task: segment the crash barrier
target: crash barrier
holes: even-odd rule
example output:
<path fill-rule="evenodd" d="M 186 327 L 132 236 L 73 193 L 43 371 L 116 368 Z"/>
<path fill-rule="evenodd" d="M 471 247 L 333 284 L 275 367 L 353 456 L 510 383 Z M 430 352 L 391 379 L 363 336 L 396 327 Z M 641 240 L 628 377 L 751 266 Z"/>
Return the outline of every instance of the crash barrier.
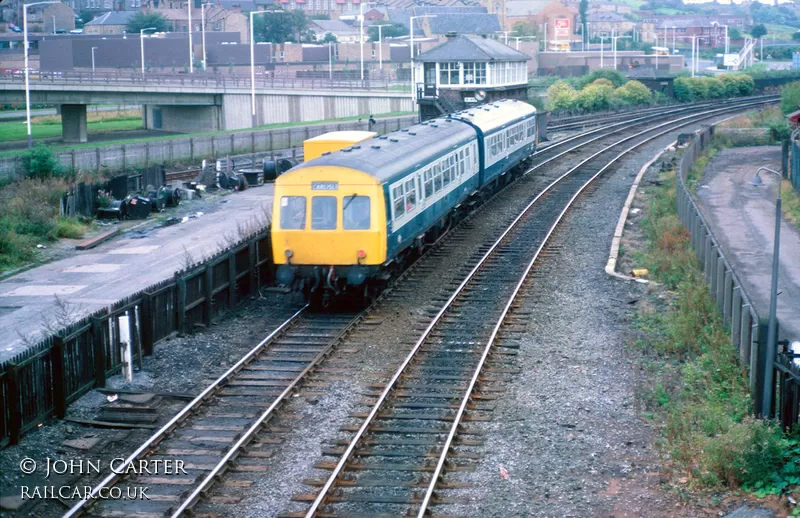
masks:
<path fill-rule="evenodd" d="M 687 184 L 689 173 L 696 160 L 711 143 L 716 129 L 713 125 L 694 133 L 679 163 L 679 172 L 676 184 L 677 198 L 677 210 L 680 220 L 691 235 L 691 244 L 699 261 L 716 307 L 722 316 L 724 326 L 730 333 L 732 346 L 738 350 L 740 363 L 747 371 L 756 414 L 761 414 L 764 390 L 768 390 L 772 395 L 772 412 L 779 416 L 785 427 L 797 422 L 797 406 L 800 399 L 800 371 L 792 365 L 791 359 L 784 354 L 777 354 L 774 365 L 766 366 L 766 349 L 768 329 L 768 321 L 760 316 L 730 262 L 725 256 L 716 238 L 694 199 Z M 774 369 L 773 386 L 765 387 L 764 379 L 767 367 Z M 776 410 L 776 394 L 780 394 L 780 404 Z M 789 408 L 782 408 L 788 401 Z M 793 404 L 789 401 L 793 397 Z"/>
<path fill-rule="evenodd" d="M 299 126 L 287 128 L 255 130 L 160 140 L 119 145 L 77 149 L 57 153 L 57 157 L 64 170 L 73 172 L 84 171 L 105 172 L 124 171 L 130 168 L 185 162 L 197 162 L 222 156 L 282 150 L 301 146 L 303 141 L 329 131 L 368 130 L 368 121 L 366 115 L 361 122 L 357 121 Z M 22 177 L 26 174 L 23 155 L 0 158 L 0 181 Z M 418 120 L 415 115 L 387 118 L 379 118 L 372 130 L 383 134 L 408 127 Z"/>
<path fill-rule="evenodd" d="M 64 417 L 69 404 L 94 388 L 105 386 L 108 377 L 120 372 L 123 367 L 120 338 L 120 317 L 129 317 L 133 361 L 141 365 L 142 357 L 152 354 L 154 345 L 176 333 L 186 333 L 198 328 L 208 327 L 215 318 L 257 293 L 262 286 L 271 284 L 273 272 L 270 235 L 268 228 L 243 239 L 238 243 L 208 259 L 186 267 L 171 278 L 118 301 L 109 307 L 68 325 L 0 366 L 0 447 L 18 443 L 20 437 L 50 417 Z"/>
<path fill-rule="evenodd" d="M 98 194 L 101 190 L 106 192 L 112 199 L 123 200 L 130 194 L 143 192 L 149 186 L 157 189 L 166 183 L 165 168 L 161 165 L 149 167 L 141 171 L 131 172 L 116 176 L 103 183 L 92 183 L 80 182 L 69 186 L 66 193 L 62 197 L 59 214 L 63 217 L 71 217 L 80 216 L 91 217 L 96 214 L 98 207 Z"/>

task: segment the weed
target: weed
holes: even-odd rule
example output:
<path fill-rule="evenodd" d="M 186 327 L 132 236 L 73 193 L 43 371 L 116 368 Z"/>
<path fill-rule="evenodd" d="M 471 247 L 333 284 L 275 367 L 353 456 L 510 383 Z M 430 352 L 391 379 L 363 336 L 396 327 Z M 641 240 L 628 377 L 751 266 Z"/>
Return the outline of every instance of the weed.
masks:
<path fill-rule="evenodd" d="M 789 221 L 799 228 L 800 228 L 800 193 L 794 189 L 790 181 L 788 180 L 783 180 L 781 188 L 782 206 L 783 216 Z"/>
<path fill-rule="evenodd" d="M 65 238 L 74 239 L 82 238 L 86 230 L 86 226 L 77 219 L 73 218 L 57 218 L 49 234 L 49 236 L 53 239 Z"/>

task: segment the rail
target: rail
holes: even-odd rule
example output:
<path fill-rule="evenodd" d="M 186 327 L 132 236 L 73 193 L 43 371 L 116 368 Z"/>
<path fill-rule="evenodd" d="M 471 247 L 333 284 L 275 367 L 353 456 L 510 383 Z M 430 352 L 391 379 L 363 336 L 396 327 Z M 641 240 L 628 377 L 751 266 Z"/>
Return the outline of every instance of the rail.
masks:
<path fill-rule="evenodd" d="M 768 100 L 752 103 L 743 103 L 733 108 L 720 108 L 691 115 L 657 125 L 623 138 L 603 148 L 580 162 L 550 184 L 531 201 L 491 246 L 447 300 L 423 332 L 409 353 L 390 379 L 360 426 L 350 440 L 342 455 L 305 514 L 306 518 L 316 517 L 328 500 L 334 487 L 343 477 L 346 467 L 351 465 L 356 452 L 368 430 L 376 421 L 403 377 L 408 374 L 409 368 L 432 336 L 434 329 L 447 326 L 443 318 L 460 297 L 468 298 L 467 289 L 470 284 L 483 282 L 493 276 L 487 275 L 477 279 L 478 272 L 488 267 L 490 260 L 496 256 L 505 257 L 518 253 L 520 249 L 529 250 L 530 241 L 507 251 L 507 255 L 496 253 L 513 231 L 528 232 L 526 239 L 533 242 L 539 241 L 533 256 L 524 268 L 493 327 L 471 376 L 445 440 L 432 475 L 427 485 L 424 497 L 415 513 L 418 518 L 426 516 L 450 450 L 479 377 L 504 322 L 541 252 L 569 209 L 582 192 L 609 168 L 623 157 L 644 144 L 687 124 L 731 110 L 764 103 Z M 535 229 L 545 218 L 528 218 L 528 225 L 519 225 L 541 201 L 545 206 L 542 215 L 555 213 L 552 205 L 565 196 L 569 197 L 542 238 Z M 662 128 L 666 128 L 629 147 L 615 156 L 594 172 L 586 164 L 619 145 Z M 458 309 L 460 315 L 468 314 L 467 304 L 463 300 Z M 473 304 L 479 306 L 485 299 L 479 297 Z M 557 185 L 563 192 L 550 193 Z M 485 308 L 480 308 L 480 313 L 486 315 L 490 312 Z M 525 173 L 529 173 L 544 165 L 539 164 Z M 495 285 L 490 292 L 497 293 L 499 289 Z M 525 241 L 518 236 L 513 241 Z M 438 336 L 442 337 L 444 332 L 440 329 Z M 337 499 L 342 502 L 342 496 L 338 494 Z M 459 324 L 453 323 L 454 328 Z"/>

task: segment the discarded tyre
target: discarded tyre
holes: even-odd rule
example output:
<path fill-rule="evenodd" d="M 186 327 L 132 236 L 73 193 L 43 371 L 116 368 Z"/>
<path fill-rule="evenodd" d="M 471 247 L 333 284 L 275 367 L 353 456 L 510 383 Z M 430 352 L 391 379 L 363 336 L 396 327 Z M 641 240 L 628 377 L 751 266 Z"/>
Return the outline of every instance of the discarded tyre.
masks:
<path fill-rule="evenodd" d="M 177 188 L 172 190 L 168 191 L 167 206 L 172 207 L 176 207 L 180 204 L 181 198 L 181 190 Z"/>
<path fill-rule="evenodd" d="M 123 217 L 126 217 L 130 219 L 146 219 L 152 211 L 152 203 L 149 197 L 129 195 L 123 201 Z"/>
<path fill-rule="evenodd" d="M 98 208 L 97 213 L 97 217 L 100 219 L 113 219 L 122 220 L 124 216 L 124 211 L 123 213 L 124 206 L 123 201 L 119 200 L 112 200 L 109 205 L 110 206 Z"/>

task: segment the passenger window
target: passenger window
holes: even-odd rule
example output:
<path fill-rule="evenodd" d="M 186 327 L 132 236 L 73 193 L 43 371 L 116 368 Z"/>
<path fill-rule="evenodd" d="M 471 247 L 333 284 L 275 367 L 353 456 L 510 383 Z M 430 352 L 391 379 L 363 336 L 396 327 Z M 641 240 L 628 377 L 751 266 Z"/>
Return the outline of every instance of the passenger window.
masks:
<path fill-rule="evenodd" d="M 393 198 L 394 218 L 397 219 L 404 215 L 405 209 L 403 191 L 402 185 L 393 189 Z"/>
<path fill-rule="evenodd" d="M 306 212 L 306 198 L 301 196 L 285 196 L 281 198 L 280 221 L 281 228 L 285 230 L 301 230 L 305 228 Z"/>
<path fill-rule="evenodd" d="M 405 187 L 406 197 L 406 211 L 410 212 L 414 210 L 416 205 L 416 191 L 414 179 L 406 181 Z"/>
<path fill-rule="evenodd" d="M 345 230 L 368 230 L 370 227 L 370 198 L 366 196 L 349 196 L 344 198 L 343 203 L 343 221 Z"/>
<path fill-rule="evenodd" d="M 434 166 L 434 190 L 435 192 L 439 192 L 442 188 L 442 178 L 440 170 L 440 166 L 438 164 Z"/>
<path fill-rule="evenodd" d="M 424 174 L 424 193 L 426 198 L 432 197 L 433 193 L 433 184 L 432 173 L 431 169 L 427 169 Z"/>
<path fill-rule="evenodd" d="M 335 197 L 331 196 L 314 196 L 312 199 L 312 229 L 317 230 L 332 230 L 336 229 L 337 223 L 337 201 Z"/>
<path fill-rule="evenodd" d="M 443 186 L 445 186 L 449 185 L 450 181 L 451 169 L 449 166 L 449 160 L 446 160 L 443 169 Z"/>

